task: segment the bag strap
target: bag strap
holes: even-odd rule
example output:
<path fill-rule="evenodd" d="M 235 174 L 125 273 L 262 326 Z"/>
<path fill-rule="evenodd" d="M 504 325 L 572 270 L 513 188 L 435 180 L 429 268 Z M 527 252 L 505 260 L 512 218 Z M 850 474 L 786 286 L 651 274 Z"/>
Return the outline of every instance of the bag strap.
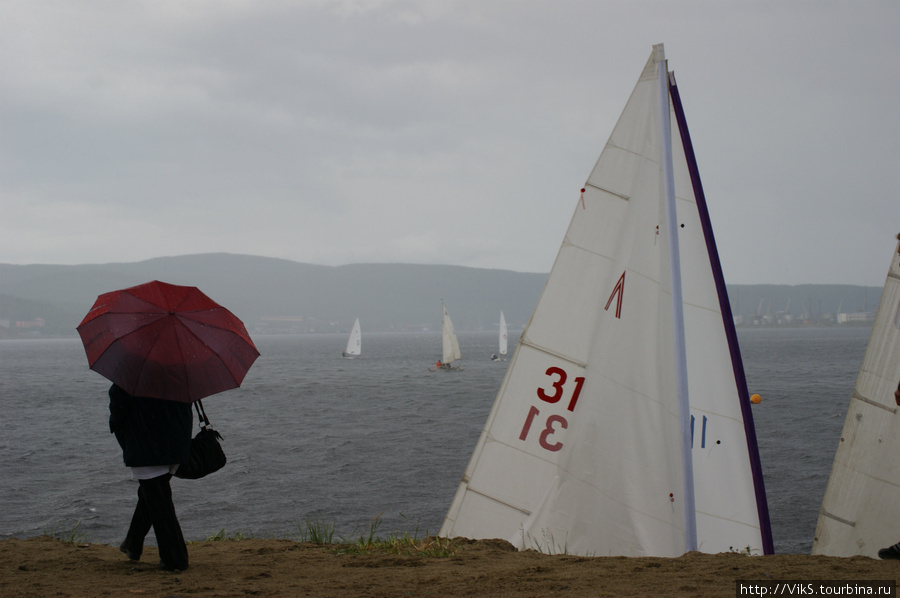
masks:
<path fill-rule="evenodd" d="M 205 412 L 202 402 L 199 400 L 193 403 L 197 412 L 199 420 L 199 424 L 202 432 L 208 430 L 214 433 L 219 440 L 224 440 L 221 434 L 213 428 Z"/>
<path fill-rule="evenodd" d="M 212 427 L 203 407 L 201 399 L 193 403 L 198 415 L 199 420 L 199 424 L 202 429 L 206 429 L 207 426 Z"/>

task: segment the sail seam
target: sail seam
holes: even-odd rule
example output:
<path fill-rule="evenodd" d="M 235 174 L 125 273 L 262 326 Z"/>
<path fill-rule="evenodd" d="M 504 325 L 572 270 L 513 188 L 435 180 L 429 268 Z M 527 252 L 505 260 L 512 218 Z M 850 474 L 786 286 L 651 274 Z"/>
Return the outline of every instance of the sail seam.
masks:
<path fill-rule="evenodd" d="M 590 187 L 609 194 L 620 198 L 628 202 L 631 199 L 627 196 L 622 194 L 600 186 L 593 184 L 588 181 L 585 185 L 585 187 Z"/>
<path fill-rule="evenodd" d="M 683 305 L 694 308 L 700 310 L 716 314 L 721 313 L 721 311 L 714 308 L 706 305 L 702 305 L 698 303 L 687 301 L 683 301 Z"/>
<path fill-rule="evenodd" d="M 538 345 L 531 342 L 527 339 L 521 339 L 520 343 L 543 353 L 569 362 L 582 368 L 586 368 L 587 364 L 586 363 L 547 348 Z"/>
<path fill-rule="evenodd" d="M 528 510 L 498 499 L 474 488 L 473 488 L 470 483 L 467 487 L 467 491 L 477 494 L 483 497 L 495 502 L 506 506 L 516 510 L 522 513 L 527 516 L 531 516 L 531 511 Z"/>
<path fill-rule="evenodd" d="M 866 403 L 885 410 L 893 414 L 897 414 L 897 409 L 885 405 L 872 400 L 868 398 L 863 396 L 856 391 L 854 391 L 852 397 L 852 398 Z"/>
<path fill-rule="evenodd" d="M 849 526 L 851 527 L 855 527 L 856 523 L 852 521 L 847 520 L 837 516 L 823 509 L 821 511 L 822 516 L 827 517 L 834 520 Z"/>
<path fill-rule="evenodd" d="M 661 162 L 654 158 L 639 151 L 635 151 L 626 147 L 618 145 L 611 140 L 607 143 L 606 148 L 611 148 L 657 166 L 661 168 Z"/>

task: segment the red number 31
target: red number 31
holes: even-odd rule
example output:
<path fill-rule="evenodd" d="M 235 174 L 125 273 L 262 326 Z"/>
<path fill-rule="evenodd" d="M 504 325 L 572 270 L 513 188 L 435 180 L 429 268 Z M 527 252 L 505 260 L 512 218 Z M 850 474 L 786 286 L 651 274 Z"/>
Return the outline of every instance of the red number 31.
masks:
<path fill-rule="evenodd" d="M 552 394 L 548 394 L 548 390 L 541 387 L 537 388 L 537 396 L 543 401 L 553 404 L 557 403 L 563 396 L 563 389 L 568 376 L 564 369 L 553 366 L 546 370 L 546 375 L 552 378 L 551 385 Z M 560 415 L 554 414 L 547 418 L 546 425 L 539 438 L 539 445 L 546 450 L 553 452 L 560 451 L 564 447 L 561 442 L 550 442 L 549 438 L 557 431 L 557 425 L 562 429 L 567 429 L 568 425 L 567 419 Z M 534 420 L 540 413 L 537 407 L 531 406 L 524 425 L 519 437 L 520 440 L 526 440 Z M 585 378 L 578 376 L 575 380 L 575 388 L 567 408 L 573 412 L 581 391 Z"/>
<path fill-rule="evenodd" d="M 563 369 L 553 366 L 546 370 L 546 375 L 558 377 L 552 381 L 553 395 L 548 395 L 544 388 L 539 387 L 537 390 L 537 396 L 542 400 L 549 403 L 556 403 L 563 397 L 563 387 L 567 379 L 567 373 Z M 567 408 L 570 411 L 574 411 L 575 406 L 579 397 L 585 378 L 583 377 L 576 377 L 575 382 L 576 386 Z"/>

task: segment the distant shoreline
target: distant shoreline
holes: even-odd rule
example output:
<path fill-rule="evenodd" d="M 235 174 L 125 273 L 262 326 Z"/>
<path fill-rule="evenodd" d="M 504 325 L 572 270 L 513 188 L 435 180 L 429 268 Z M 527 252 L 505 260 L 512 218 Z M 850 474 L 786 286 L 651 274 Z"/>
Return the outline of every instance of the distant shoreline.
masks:
<path fill-rule="evenodd" d="M 69 337 L 101 293 L 154 280 L 196 286 L 241 319 L 252 336 L 270 333 L 348 333 L 357 317 L 361 322 L 363 337 L 374 331 L 393 332 L 439 330 L 442 299 L 458 331 L 492 330 L 497 328 L 501 309 L 511 329 L 521 329 L 529 322 L 550 274 L 442 265 L 392 264 L 355 264 L 331 268 L 276 259 L 232 254 L 207 254 L 174 257 L 134 263 L 68 266 L 0 264 L 0 338 Z M 883 287 L 833 284 L 761 285 L 726 284 L 730 306 L 737 326 L 767 325 L 835 325 L 843 319 L 873 319 Z"/>
<path fill-rule="evenodd" d="M 769 324 L 763 325 L 741 324 L 734 327 L 739 330 L 811 329 L 832 329 L 863 328 L 870 329 L 874 324 L 873 320 L 863 322 L 850 322 L 839 324 L 832 323 L 800 324 Z M 77 332 L 69 335 L 55 334 L 36 334 L 32 333 L 10 334 L 9 329 L 0 329 L 0 341 L 9 340 L 54 340 L 79 339 Z M 269 331 L 250 333 L 253 338 L 261 337 L 330 335 L 339 336 L 345 335 L 350 331 L 327 331 L 285 332 Z M 440 334 L 440 330 L 377 330 L 366 333 L 370 335 L 405 334 Z M 461 334 L 486 333 L 497 334 L 496 330 L 487 329 L 475 330 L 461 330 L 456 331 Z M 520 333 L 522 330 L 511 330 L 511 332 Z"/>

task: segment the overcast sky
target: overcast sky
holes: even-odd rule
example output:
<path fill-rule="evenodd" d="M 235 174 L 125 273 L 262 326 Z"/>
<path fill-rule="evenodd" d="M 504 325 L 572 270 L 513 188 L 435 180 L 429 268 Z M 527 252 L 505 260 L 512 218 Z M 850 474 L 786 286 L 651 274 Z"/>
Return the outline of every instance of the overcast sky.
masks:
<path fill-rule="evenodd" d="M 72 264 L 138 261 L 152 257 L 211 252 L 245 253 L 327 265 L 367 262 L 441 263 L 532 272 L 549 272 L 584 184 L 655 43 L 664 43 L 684 101 L 727 283 L 819 283 L 883 285 L 900 226 L 900 69 L 897 65 L 900 1 L 469 1 L 61 0 L 0 1 L 0 262 Z"/>

